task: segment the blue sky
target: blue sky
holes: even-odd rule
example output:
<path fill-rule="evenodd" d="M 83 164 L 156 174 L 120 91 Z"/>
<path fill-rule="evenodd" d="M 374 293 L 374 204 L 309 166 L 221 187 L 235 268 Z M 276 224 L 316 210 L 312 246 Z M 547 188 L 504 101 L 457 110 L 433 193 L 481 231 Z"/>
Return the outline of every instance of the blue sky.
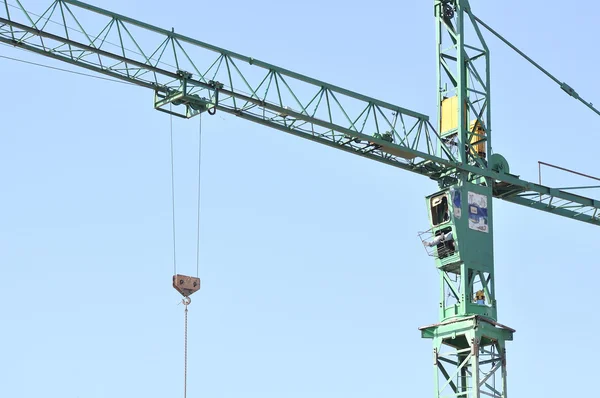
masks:
<path fill-rule="evenodd" d="M 428 228 L 424 197 L 436 191 L 435 182 L 225 115 L 202 118 L 203 139 L 200 253 L 201 292 L 193 296 L 190 311 L 188 396 L 222 397 L 427 397 L 433 395 L 432 342 L 421 339 L 417 327 L 437 322 L 438 277 L 416 234 Z M 152 91 L 0 59 L 4 93 L 0 139 L 0 238 L 2 330 L 0 348 L 0 395 L 8 397 L 80 397 L 181 396 L 183 364 L 183 309 L 171 285 L 172 261 L 169 117 L 152 109 Z M 96 5 L 183 34 L 435 117 L 435 29 L 431 2 L 374 1 L 352 5 L 339 1 L 290 3 L 263 0 L 251 2 L 131 1 L 101 0 Z M 596 227 L 510 204 L 494 200 L 496 283 L 499 321 L 518 330 L 508 348 L 508 389 L 512 397 L 589 395 L 596 369 L 588 334 L 600 326 L 594 314 L 598 271 Z M 598 176 L 596 116 L 488 34 L 492 58 L 494 150 L 507 158 L 514 174 L 536 182 L 538 159 Z M 476 14 L 587 99 L 600 103 L 595 67 L 594 4 L 586 0 L 567 7 L 550 7 L 547 2 L 487 2 L 471 1 Z M 196 274 L 196 153 L 198 120 L 174 120 L 178 273 Z M 39 56 L 1 46 L 1 55 L 62 67 Z M 548 170 L 544 182 L 558 187 L 582 181 Z M 24 7 L 39 9 L 49 1 L 22 0 Z"/>

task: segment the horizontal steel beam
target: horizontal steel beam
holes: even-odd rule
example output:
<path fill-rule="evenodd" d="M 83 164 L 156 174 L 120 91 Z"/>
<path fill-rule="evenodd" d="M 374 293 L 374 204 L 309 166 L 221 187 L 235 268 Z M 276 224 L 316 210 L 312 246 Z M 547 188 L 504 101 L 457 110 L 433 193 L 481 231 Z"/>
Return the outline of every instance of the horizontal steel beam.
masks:
<path fill-rule="evenodd" d="M 494 196 L 514 203 L 600 226 L 600 203 L 596 200 L 523 180 L 513 175 L 456 161 L 448 145 L 439 145 L 441 138 L 425 115 L 257 60 L 75 0 L 56 0 L 42 19 L 4 0 L 4 10 L 0 10 L 0 41 L 47 57 L 170 95 L 181 93 L 184 86 L 192 91 L 184 93 L 187 99 L 197 95 L 200 102 L 207 102 L 199 96 L 206 91 L 218 95 L 217 109 L 269 127 L 405 170 L 417 173 L 438 181 L 464 172 L 494 180 Z M 85 31 L 85 25 L 79 22 L 68 6 L 75 6 L 89 18 L 98 15 L 102 20 L 96 25 L 105 28 L 94 32 Z M 45 27 L 53 12 L 61 13 L 60 20 L 74 19 L 74 27 L 51 31 Z M 133 25 L 157 36 L 158 47 L 149 47 L 134 38 Z M 194 48 L 209 51 L 193 61 L 189 56 Z M 185 72 L 185 67 L 193 70 L 195 74 Z M 114 50 L 107 50 L 108 45 L 117 46 Z M 9 13 L 9 7 L 18 9 Z M 239 66 L 234 60 L 243 61 Z"/>
<path fill-rule="evenodd" d="M 426 115 L 416 112 L 367 96 L 297 73 L 262 61 L 227 50 L 193 38 L 170 31 L 103 9 L 80 1 L 72 0 L 60 0 L 63 2 L 112 18 L 120 20 L 147 30 L 171 37 L 176 38 L 181 41 L 210 50 L 217 53 L 227 55 L 231 57 L 268 70 L 274 70 L 286 76 L 317 86 L 323 87 L 335 92 L 366 102 L 368 102 L 426 121 L 430 118 Z"/>

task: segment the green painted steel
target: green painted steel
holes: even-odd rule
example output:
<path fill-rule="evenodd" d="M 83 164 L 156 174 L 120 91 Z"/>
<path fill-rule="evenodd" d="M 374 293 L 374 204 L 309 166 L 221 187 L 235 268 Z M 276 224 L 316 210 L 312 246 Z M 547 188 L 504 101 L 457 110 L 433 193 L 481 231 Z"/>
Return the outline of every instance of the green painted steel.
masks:
<path fill-rule="evenodd" d="M 52 58 L 151 89 L 155 92 L 155 108 L 185 117 L 192 117 L 202 112 L 222 111 L 288 133 L 338 149 L 423 175 L 449 186 L 460 180 L 460 173 L 472 173 L 493 179 L 493 196 L 584 222 L 600 225 L 600 202 L 559 191 L 522 180 L 517 176 L 485 167 L 485 160 L 475 158 L 464 163 L 465 153 L 458 151 L 456 143 L 449 145 L 425 115 L 224 49 L 206 43 L 74 0 L 60 0 L 49 3 L 48 7 L 37 15 L 27 11 L 21 0 L 15 5 L 3 0 L 4 7 L 0 7 L 0 42 L 15 46 Z M 481 97 L 462 107 L 474 112 L 484 110 L 478 119 L 488 128 L 487 153 L 491 155 L 489 91 L 485 87 L 490 69 L 475 69 L 476 62 L 489 63 L 486 46 L 466 42 L 465 47 L 470 55 L 467 65 L 455 78 L 476 82 L 467 92 Z M 456 62 L 451 55 L 452 50 L 441 49 L 442 59 L 448 66 Z M 459 138 L 472 148 L 473 132 Z M 64 21 L 67 27 L 49 20 Z M 454 4 L 440 0 L 438 4 Z M 474 25 L 470 15 L 468 24 Z"/>
<path fill-rule="evenodd" d="M 439 272 L 440 294 L 438 323 L 421 328 L 422 337 L 432 339 L 434 344 L 435 396 L 476 397 L 483 395 L 506 398 L 506 342 L 513 339 L 514 330 L 497 323 L 498 308 L 495 296 L 492 199 L 496 198 L 579 221 L 600 225 L 600 201 L 566 192 L 569 188 L 558 189 L 526 181 L 511 173 L 506 159 L 492 150 L 492 124 L 490 78 L 490 54 L 479 25 L 491 31 L 527 59 L 532 61 L 472 14 L 468 0 L 434 0 L 437 39 L 438 125 L 434 127 L 426 115 L 370 97 L 249 57 L 74 0 L 55 0 L 39 15 L 29 11 L 17 0 L 15 5 L 3 0 L 4 6 L 0 11 L 0 42 L 154 90 L 154 105 L 157 110 L 186 118 L 203 113 L 223 112 L 328 146 L 426 176 L 438 182 L 439 191 L 426 198 L 430 227 L 422 236 Z M 569 86 L 559 81 L 534 62 L 540 69 L 560 84 L 561 88 L 596 111 Z"/>
<path fill-rule="evenodd" d="M 483 395 L 506 398 L 506 341 L 512 340 L 514 330 L 498 324 L 496 293 L 494 273 L 492 191 L 483 183 L 477 184 L 464 181 L 459 184 L 442 190 L 426 198 L 431 229 L 421 237 L 430 245 L 428 252 L 434 257 L 440 278 L 439 323 L 422 328 L 422 337 L 434 339 L 435 398 L 454 396 L 473 398 Z"/>
<path fill-rule="evenodd" d="M 514 330 L 480 316 L 471 316 L 421 328 L 422 337 L 434 340 L 434 385 L 437 397 L 478 397 L 485 396 L 507 398 L 506 346 L 506 342 L 513 339 Z"/>
<path fill-rule="evenodd" d="M 442 107 L 438 106 L 438 118 L 440 136 L 444 139 L 439 142 L 440 151 L 450 150 L 461 163 L 470 164 L 483 169 L 488 167 L 485 155 L 481 156 L 475 144 L 485 144 L 485 154 L 491 154 L 491 114 L 489 80 L 489 51 L 478 27 L 468 9 L 468 2 L 435 0 L 438 71 L 438 105 L 444 100 L 453 97 L 457 97 L 458 106 L 457 125 L 450 129 L 443 128 Z M 481 177 L 474 172 L 471 176 L 461 178 L 473 180 Z M 483 135 L 474 128 L 479 125 L 483 128 Z"/>
<path fill-rule="evenodd" d="M 426 198 L 426 204 L 429 211 L 430 230 L 424 241 L 430 241 L 441 236 L 449 236 L 428 250 L 434 258 L 436 267 L 440 273 L 440 312 L 439 321 L 444 322 L 451 318 L 474 315 L 480 315 L 493 320 L 497 320 L 497 305 L 495 297 L 492 202 L 490 193 L 487 187 L 466 182 L 436 193 Z M 475 298 L 476 292 L 481 290 L 484 294 L 483 302 L 478 304 Z"/>
<path fill-rule="evenodd" d="M 422 237 L 430 255 L 434 256 L 440 279 L 439 323 L 421 329 L 422 337 L 434 339 L 434 397 L 454 397 L 477 398 L 483 395 L 507 398 L 505 341 L 512 340 L 513 330 L 497 325 L 498 311 L 495 289 L 492 198 L 500 192 L 500 186 L 510 191 L 512 184 L 503 185 L 488 173 L 497 171 L 506 175 L 509 171 L 508 163 L 502 156 L 490 156 L 492 133 L 489 72 L 490 63 L 487 45 L 471 12 L 468 0 L 434 0 L 436 24 L 438 71 L 438 127 L 441 138 L 439 151 L 448 150 L 462 163 L 470 166 L 470 170 L 458 169 L 453 178 L 438 181 L 442 190 L 426 198 L 430 228 Z M 507 198 L 515 198 L 514 192 L 507 192 Z"/>

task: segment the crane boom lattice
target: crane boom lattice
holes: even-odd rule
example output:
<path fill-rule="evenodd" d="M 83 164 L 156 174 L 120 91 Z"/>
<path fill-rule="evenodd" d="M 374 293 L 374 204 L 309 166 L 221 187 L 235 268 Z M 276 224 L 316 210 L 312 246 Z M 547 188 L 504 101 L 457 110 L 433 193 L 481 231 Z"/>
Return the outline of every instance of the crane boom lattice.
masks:
<path fill-rule="evenodd" d="M 246 56 L 158 27 L 75 0 L 54 0 L 43 10 L 27 10 L 20 0 L 4 0 L 0 11 L 0 42 L 152 90 L 155 109 L 184 118 L 222 112 L 321 144 L 428 177 L 437 182 L 439 190 L 426 198 L 430 226 L 421 237 L 439 272 L 440 294 L 438 323 L 420 328 L 422 337 L 433 340 L 436 397 L 506 397 L 506 342 L 511 341 L 515 330 L 498 323 L 494 270 L 492 202 L 494 198 L 591 224 L 600 225 L 600 201 L 555 188 L 524 180 L 512 173 L 505 158 L 492 150 L 492 111 L 490 89 L 490 54 L 480 26 L 500 36 L 473 14 L 468 0 L 433 0 L 436 26 L 438 76 L 437 122 L 435 126 L 426 115 Z M 199 280 L 190 288 L 182 279 L 178 290 L 186 296 L 199 289 Z M 573 89 L 552 77 L 568 94 L 580 99 Z M 581 100 L 597 113 L 591 104 Z"/>
<path fill-rule="evenodd" d="M 155 96 L 154 107 L 169 112 L 168 104 L 175 105 L 177 116 L 192 117 L 204 111 L 213 112 L 217 110 L 325 145 L 423 175 L 438 181 L 443 180 L 452 181 L 458 172 L 474 173 L 494 180 L 493 197 L 600 226 L 599 201 L 523 180 L 508 172 L 508 164 L 488 148 L 489 168 L 463 162 L 453 153 L 456 148 L 440 135 L 426 115 L 352 91 L 164 29 L 75 0 L 55 0 L 45 9 L 35 13 L 25 8 L 21 1 L 16 4 L 3 0 L 4 7 L 0 7 L 0 42 L 154 90 Z M 448 67 L 453 58 L 446 55 L 439 60 Z M 483 81 L 486 75 L 478 75 L 469 69 L 476 80 Z M 473 53 L 486 49 L 476 47 L 468 50 Z M 488 105 L 480 107 L 487 113 L 491 111 Z"/>

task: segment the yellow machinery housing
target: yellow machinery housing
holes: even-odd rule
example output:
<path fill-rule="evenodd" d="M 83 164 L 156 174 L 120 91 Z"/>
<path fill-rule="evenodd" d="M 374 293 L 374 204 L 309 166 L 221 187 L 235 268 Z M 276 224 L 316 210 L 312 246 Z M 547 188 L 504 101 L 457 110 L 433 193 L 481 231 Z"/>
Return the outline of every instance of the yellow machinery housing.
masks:
<path fill-rule="evenodd" d="M 440 133 L 442 137 L 448 137 L 458 134 L 458 96 L 453 96 L 448 98 L 444 98 L 441 104 Z M 471 148 L 471 155 L 486 158 L 486 152 L 487 140 L 485 131 L 476 118 L 469 123 L 469 132 Z M 465 113 L 465 121 L 468 120 L 468 115 Z"/>

